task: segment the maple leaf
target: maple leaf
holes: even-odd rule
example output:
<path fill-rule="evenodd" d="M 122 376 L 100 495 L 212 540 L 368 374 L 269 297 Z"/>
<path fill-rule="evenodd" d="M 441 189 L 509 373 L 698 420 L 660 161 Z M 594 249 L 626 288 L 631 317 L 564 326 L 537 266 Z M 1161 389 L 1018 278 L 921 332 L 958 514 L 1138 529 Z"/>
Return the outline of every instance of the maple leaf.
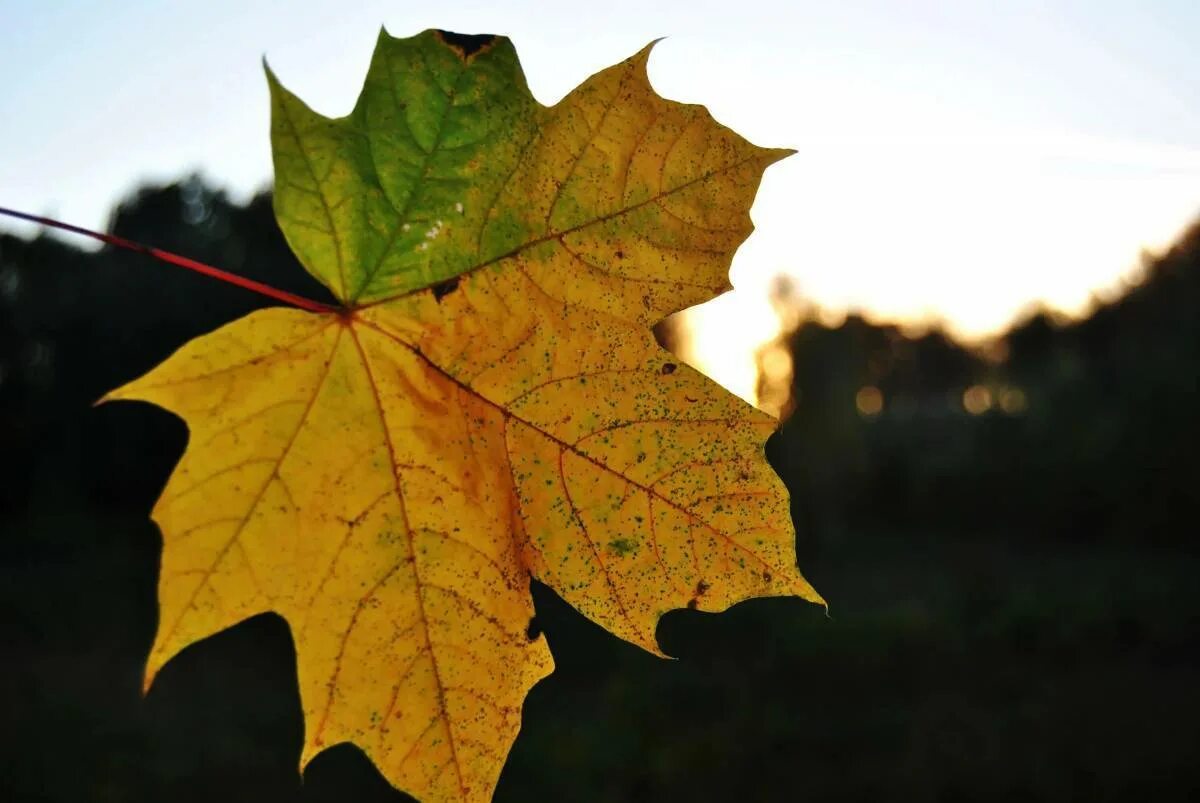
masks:
<path fill-rule="evenodd" d="M 551 108 L 533 100 L 509 40 L 428 32 L 402 40 L 382 33 L 359 101 L 348 117 L 328 120 L 310 110 L 270 75 L 277 218 L 301 263 L 343 303 L 329 312 L 276 308 L 256 312 L 190 342 L 150 373 L 105 397 L 150 401 L 180 415 L 190 428 L 189 445 L 152 512 L 164 538 L 159 589 L 160 623 L 145 672 L 147 688 L 163 664 L 187 645 L 263 611 L 280 612 L 293 631 L 305 728 L 301 767 L 326 746 L 349 740 L 366 752 L 392 784 L 424 800 L 488 800 L 517 731 L 526 692 L 553 667 L 544 637 L 529 638 L 531 576 L 545 582 L 585 615 L 624 639 L 661 656 L 654 630 L 663 613 L 683 606 L 713 612 L 750 597 L 787 594 L 822 601 L 797 570 L 786 491 L 761 452 L 777 423 L 671 356 L 654 342 L 649 326 L 665 315 L 723 292 L 731 255 L 752 229 L 747 212 L 764 168 L 791 151 L 761 149 L 716 123 L 703 107 L 670 102 L 653 93 L 645 69 L 650 47 L 589 79 Z"/>

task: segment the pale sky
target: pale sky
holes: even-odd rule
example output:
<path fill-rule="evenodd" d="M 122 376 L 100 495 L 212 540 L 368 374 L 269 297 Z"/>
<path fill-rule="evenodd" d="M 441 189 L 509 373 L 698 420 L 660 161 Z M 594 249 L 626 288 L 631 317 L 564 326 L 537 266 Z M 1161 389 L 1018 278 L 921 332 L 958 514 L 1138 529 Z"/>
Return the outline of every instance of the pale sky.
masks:
<path fill-rule="evenodd" d="M 797 148 L 798 154 L 769 169 L 752 214 L 758 229 L 734 260 L 735 292 L 702 311 L 694 348 L 700 365 L 741 395 L 753 394 L 753 348 L 776 331 L 765 289 L 778 273 L 792 276 L 804 299 L 834 313 L 857 308 L 882 321 L 943 321 L 960 336 L 977 337 L 996 332 L 1035 302 L 1078 314 L 1096 291 L 1111 291 L 1136 266 L 1140 250 L 1164 247 L 1200 210 L 1200 6 L 1193 0 L 941 2 L 643 2 L 554 3 L 382 2 L 99 2 L 0 1 L 0 205 L 102 228 L 113 202 L 145 180 L 172 180 L 196 169 L 241 199 L 270 183 L 269 107 L 260 59 L 265 55 L 283 82 L 324 114 L 343 115 L 354 104 L 380 24 L 399 37 L 431 27 L 512 37 L 536 98 L 551 104 L 589 75 L 664 35 L 650 62 L 651 81 L 664 97 L 706 104 L 717 119 L 760 145 Z M 0 220 L 6 230 L 31 230 Z"/>

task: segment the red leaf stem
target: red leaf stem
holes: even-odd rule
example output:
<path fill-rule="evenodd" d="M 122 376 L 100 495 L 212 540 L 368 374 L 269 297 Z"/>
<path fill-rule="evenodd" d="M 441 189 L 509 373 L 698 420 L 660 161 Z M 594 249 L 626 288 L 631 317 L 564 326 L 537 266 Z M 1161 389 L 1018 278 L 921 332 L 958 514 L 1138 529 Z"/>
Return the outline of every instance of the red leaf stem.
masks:
<path fill-rule="evenodd" d="M 303 297 L 239 275 L 160 249 L 113 235 L 94 231 L 56 220 L 0 207 L 0 214 L 86 236 L 116 247 L 148 255 L 158 260 L 202 274 L 299 308 L 316 313 L 339 313 L 339 308 Z"/>

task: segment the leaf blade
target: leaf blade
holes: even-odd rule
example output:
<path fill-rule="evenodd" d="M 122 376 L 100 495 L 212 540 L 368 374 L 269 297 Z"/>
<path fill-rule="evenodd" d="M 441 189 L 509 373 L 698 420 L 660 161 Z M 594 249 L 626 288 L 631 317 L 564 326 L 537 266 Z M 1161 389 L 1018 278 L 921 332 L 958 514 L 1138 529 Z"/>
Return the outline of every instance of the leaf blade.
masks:
<path fill-rule="evenodd" d="M 452 386 L 418 376 L 403 389 L 402 373 L 423 370 L 411 352 L 370 341 L 335 317 L 267 309 L 194 341 L 143 378 L 114 392 L 108 398 L 149 400 L 184 417 L 193 443 L 169 481 L 153 514 L 165 537 L 159 592 L 163 620 L 146 670 L 147 688 L 162 665 L 185 646 L 257 613 L 277 610 L 292 626 L 306 731 L 301 767 L 328 745 L 351 740 L 366 751 L 392 783 L 434 800 L 487 800 L 520 723 L 521 704 L 529 688 L 553 668 L 544 637 L 528 639 L 525 629 L 533 615 L 527 576 L 512 541 L 510 513 L 493 495 L 510 495 L 502 460 L 462 457 L 482 450 L 491 459 L 501 434 L 493 421 L 454 431 L 448 424 L 480 419 L 480 412 Z M 415 380 L 426 394 L 422 403 L 380 402 L 381 394 L 412 393 Z M 279 388 L 293 388 L 293 414 L 282 413 Z M 429 425 L 433 405 L 440 405 L 445 428 Z M 459 513 L 449 525 L 440 514 L 448 504 Z M 196 542 L 197 533 L 211 526 L 212 541 Z"/>
<path fill-rule="evenodd" d="M 165 537 L 160 596 L 163 620 L 147 668 L 147 681 L 185 645 L 260 611 L 278 610 L 293 629 L 306 730 L 301 767 L 326 745 L 348 740 L 363 748 L 392 784 L 428 800 L 487 800 L 519 726 L 526 692 L 554 666 L 543 637 L 525 636 L 533 612 L 527 584 L 536 576 L 609 631 L 660 656 L 655 629 L 661 614 L 680 606 L 715 611 L 754 596 L 788 594 L 823 602 L 797 569 L 786 489 L 765 462 L 762 445 L 777 424 L 659 348 L 647 327 L 667 313 L 726 290 L 729 259 L 752 229 L 748 212 L 764 168 L 789 152 L 756 147 L 719 124 L 702 108 L 660 99 L 645 75 L 650 47 L 589 79 L 552 108 L 530 97 L 510 42 L 426 32 L 406 40 L 382 35 L 360 100 L 349 116 L 333 121 L 313 112 L 270 75 L 279 223 L 303 264 L 347 305 L 334 314 L 260 311 L 190 343 L 145 377 L 109 395 L 157 403 L 186 419 L 190 444 L 153 513 Z"/>
<path fill-rule="evenodd" d="M 532 132 L 538 107 L 528 89 L 512 44 L 499 36 L 489 47 L 464 57 L 435 30 L 403 40 L 381 33 L 358 104 L 346 118 L 330 119 L 311 111 L 268 72 L 272 97 L 272 140 L 276 172 L 276 209 L 282 230 L 307 269 L 345 303 L 365 303 L 388 294 L 405 293 L 463 273 L 476 265 L 481 215 L 522 148 L 522 131 Z"/>
<path fill-rule="evenodd" d="M 794 537 L 786 490 L 766 463 L 762 446 L 778 424 L 660 348 L 646 328 L 527 290 L 531 281 L 522 271 L 498 269 L 465 277 L 454 294 L 437 302 L 425 296 L 359 311 L 357 319 L 386 333 L 458 384 L 502 412 L 508 423 L 508 455 L 522 511 L 530 571 L 599 625 L 660 656 L 655 631 L 659 617 L 670 609 L 688 607 L 714 612 L 751 597 L 787 594 L 825 603 L 795 568 Z M 740 467 L 717 475 L 681 474 L 662 492 L 652 481 L 702 457 Z M 758 493 L 759 504 L 714 510 L 721 498 Z M 594 488 L 583 496 L 569 476 L 582 478 Z M 600 509 L 603 527 L 591 522 Z"/>

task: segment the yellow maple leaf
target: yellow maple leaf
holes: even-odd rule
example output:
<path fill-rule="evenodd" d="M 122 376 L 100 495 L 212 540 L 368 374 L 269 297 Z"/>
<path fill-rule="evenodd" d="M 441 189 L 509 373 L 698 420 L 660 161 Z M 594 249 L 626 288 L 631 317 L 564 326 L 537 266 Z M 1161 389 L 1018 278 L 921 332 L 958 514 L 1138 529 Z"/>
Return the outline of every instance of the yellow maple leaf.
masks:
<path fill-rule="evenodd" d="M 519 726 L 523 697 L 553 666 L 544 637 L 529 638 L 530 577 L 538 578 L 607 630 L 658 655 L 655 624 L 671 608 L 717 611 L 750 597 L 787 594 L 822 601 L 798 572 L 786 491 L 761 452 L 776 424 L 657 346 L 648 327 L 668 313 L 723 292 L 731 254 L 751 231 L 748 210 L 764 168 L 790 152 L 757 148 L 714 121 L 702 107 L 666 101 L 652 91 L 645 70 L 650 48 L 590 78 L 552 108 L 535 103 L 508 40 L 428 32 L 405 40 L 382 35 L 362 95 L 351 116 L 333 121 L 315 114 L 271 78 L 277 218 L 301 261 L 344 305 L 327 313 L 278 308 L 254 313 L 189 343 L 151 372 L 105 398 L 150 400 L 184 418 L 190 444 L 153 510 L 164 540 L 159 592 L 161 619 L 146 671 L 147 688 L 162 665 L 185 646 L 258 613 L 276 610 L 292 628 L 306 728 L 301 767 L 326 746 L 349 740 L 365 751 L 392 784 L 426 801 L 488 800 Z"/>

